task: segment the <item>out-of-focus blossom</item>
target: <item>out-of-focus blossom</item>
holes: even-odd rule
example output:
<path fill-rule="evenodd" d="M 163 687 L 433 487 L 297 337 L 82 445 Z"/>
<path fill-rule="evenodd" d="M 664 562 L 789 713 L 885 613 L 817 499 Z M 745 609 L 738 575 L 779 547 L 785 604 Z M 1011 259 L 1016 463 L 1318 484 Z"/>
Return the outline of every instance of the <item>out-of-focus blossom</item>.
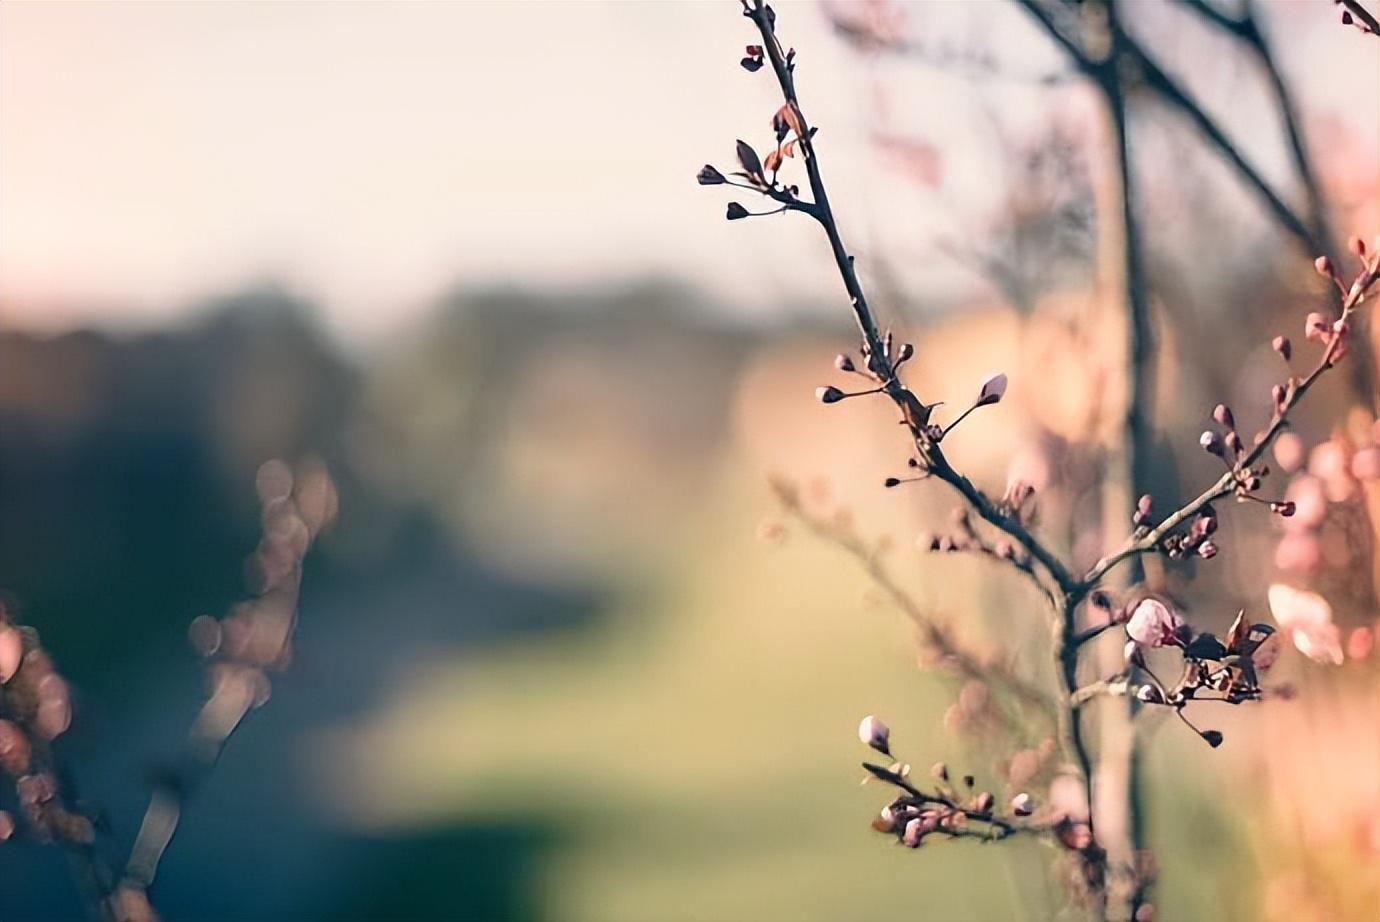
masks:
<path fill-rule="evenodd" d="M 19 631 L 10 625 L 2 625 L 0 629 L 0 683 L 7 683 L 18 671 L 23 658 L 23 638 Z"/>
<path fill-rule="evenodd" d="M 1373 651 L 1375 643 L 1375 633 L 1370 627 L 1357 627 L 1349 634 L 1346 646 L 1346 654 L 1349 659 L 1364 659 Z"/>
<path fill-rule="evenodd" d="M 1312 573 L 1320 565 L 1322 552 L 1320 544 L 1316 536 L 1310 532 L 1299 532 L 1285 535 L 1277 546 L 1275 553 L 1275 564 L 1282 571 L 1303 574 Z"/>
<path fill-rule="evenodd" d="M 1052 780 L 1049 790 L 1049 804 L 1056 817 L 1067 819 L 1074 822 L 1085 822 L 1088 818 L 1086 791 L 1082 778 L 1071 774 L 1061 774 Z"/>
<path fill-rule="evenodd" d="M 1369 481 L 1380 479 L 1380 447 L 1368 446 L 1357 451 L 1351 458 L 1350 469 L 1351 475 L 1358 480 Z"/>
<path fill-rule="evenodd" d="M 1269 604 L 1273 615 L 1282 630 L 1290 636 L 1296 648 L 1311 659 L 1323 663 L 1340 664 L 1343 660 L 1339 631 L 1333 622 L 1331 605 L 1320 595 L 1283 584 L 1272 584 L 1268 591 Z"/>
<path fill-rule="evenodd" d="M 1289 525 L 1294 528 L 1309 528 L 1319 526 L 1327 515 L 1327 499 L 1320 479 L 1307 473 L 1297 477 L 1291 482 L 1286 492 L 1285 500 L 1295 502 L 1295 513 Z"/>
<path fill-rule="evenodd" d="M 1153 647 L 1158 647 L 1174 642 L 1182 620 L 1161 602 L 1155 599 L 1148 598 L 1141 601 L 1136 607 L 1126 625 L 1126 631 L 1129 637 L 1137 643 Z"/>
<path fill-rule="evenodd" d="M 1305 447 L 1302 438 L 1293 432 L 1286 432 L 1278 436 L 1273 446 L 1273 452 L 1276 461 L 1284 471 L 1291 473 L 1298 470 L 1304 461 Z"/>

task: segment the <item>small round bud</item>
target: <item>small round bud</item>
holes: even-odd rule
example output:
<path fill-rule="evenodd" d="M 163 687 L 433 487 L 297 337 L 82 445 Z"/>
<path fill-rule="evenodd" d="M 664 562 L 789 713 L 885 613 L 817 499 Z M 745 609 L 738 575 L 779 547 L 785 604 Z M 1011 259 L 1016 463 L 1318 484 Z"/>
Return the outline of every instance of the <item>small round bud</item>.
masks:
<path fill-rule="evenodd" d="M 907 822 L 904 832 L 902 840 L 905 845 L 910 848 L 918 848 L 921 844 L 926 831 L 924 821 L 918 817 Z"/>
<path fill-rule="evenodd" d="M 931 776 L 936 780 L 943 782 L 949 781 L 949 775 L 946 763 L 941 761 L 933 764 L 930 771 Z"/>
<path fill-rule="evenodd" d="M 1235 429 L 1234 417 L 1229 407 L 1224 404 L 1219 404 L 1214 408 L 1213 415 L 1214 420 L 1223 426 L 1229 429 Z"/>
<path fill-rule="evenodd" d="M 1314 267 L 1316 272 L 1321 275 L 1328 278 L 1333 278 L 1335 274 L 1334 268 L 1330 258 L 1324 255 L 1316 258 L 1314 262 Z"/>
<path fill-rule="evenodd" d="M 1365 242 L 1360 236 L 1352 236 L 1348 242 L 1348 246 L 1351 252 L 1363 260 L 1366 255 L 1367 249 Z"/>
<path fill-rule="evenodd" d="M 1202 559 L 1210 559 L 1216 556 L 1218 549 L 1214 542 L 1208 540 L 1199 545 L 1197 552 Z"/>
<path fill-rule="evenodd" d="M 829 404 L 837 402 L 843 399 L 846 395 L 836 387 L 832 386 L 824 386 L 816 389 L 815 394 L 817 400 L 822 403 Z"/>
<path fill-rule="evenodd" d="M 729 202 L 726 208 L 726 219 L 731 221 L 749 217 L 750 213 L 739 202 Z"/>
<path fill-rule="evenodd" d="M 867 715 L 859 724 L 858 733 L 859 739 L 872 748 L 886 755 L 890 755 L 889 748 L 889 728 L 881 721 L 873 715 Z"/>
<path fill-rule="evenodd" d="M 1214 730 L 1206 730 L 1201 732 L 1202 738 L 1213 748 L 1219 747 L 1224 741 L 1224 736 L 1220 731 Z"/>
<path fill-rule="evenodd" d="M 1222 439 L 1217 432 L 1210 430 L 1205 430 L 1200 436 L 1199 443 L 1202 448 L 1209 453 L 1220 457 L 1224 455 L 1224 451 Z"/>
<path fill-rule="evenodd" d="M 1324 339 L 1329 329 L 1329 325 L 1325 317 L 1320 312 L 1310 312 L 1307 316 L 1305 322 L 1305 335 L 1307 339 L 1320 341 Z"/>
<path fill-rule="evenodd" d="M 1034 809 L 1034 805 L 1033 798 L 1027 793 L 1022 792 L 1017 794 L 1010 802 L 1010 806 L 1014 815 L 1023 817 L 1031 815 Z"/>
<path fill-rule="evenodd" d="M 1296 511 L 1296 506 L 1294 501 L 1283 501 L 1281 502 L 1275 502 L 1271 504 L 1272 511 L 1283 517 L 1292 517 Z"/>
<path fill-rule="evenodd" d="M 884 488 L 893 488 L 897 486 L 902 482 L 899 478 L 893 477 L 889 477 L 884 480 Z"/>
<path fill-rule="evenodd" d="M 896 362 L 898 363 L 906 361 L 913 357 L 914 353 L 914 348 L 912 344 L 908 343 L 903 343 L 898 351 Z"/>
<path fill-rule="evenodd" d="M 840 353 L 834 360 L 834 364 L 837 369 L 842 372 L 852 372 L 856 369 L 850 355 Z"/>
<path fill-rule="evenodd" d="M 992 809 L 995 801 L 994 795 L 990 792 L 984 791 L 978 795 L 974 802 L 974 807 L 978 812 L 987 813 Z"/>
<path fill-rule="evenodd" d="M 1282 409 L 1287 395 L 1286 389 L 1283 385 L 1277 384 L 1272 387 L 1271 392 L 1272 399 L 1276 409 Z"/>
<path fill-rule="evenodd" d="M 1242 448 L 1242 444 L 1239 435 L 1234 430 L 1228 432 L 1224 438 L 1223 442 L 1226 449 L 1234 455 L 1240 454 Z"/>
<path fill-rule="evenodd" d="M 1292 346 L 1290 340 L 1286 337 L 1282 335 L 1277 335 L 1272 341 L 1272 347 L 1277 353 L 1281 355 L 1286 362 L 1291 359 L 1292 351 Z"/>

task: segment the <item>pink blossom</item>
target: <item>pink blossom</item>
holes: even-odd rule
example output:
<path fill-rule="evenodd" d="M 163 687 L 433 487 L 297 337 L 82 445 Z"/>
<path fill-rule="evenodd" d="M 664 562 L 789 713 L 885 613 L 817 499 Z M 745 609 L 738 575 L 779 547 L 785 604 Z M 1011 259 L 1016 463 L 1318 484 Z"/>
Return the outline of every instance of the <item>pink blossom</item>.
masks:
<path fill-rule="evenodd" d="M 1126 625 L 1126 633 L 1135 642 L 1153 647 L 1158 647 L 1174 642 L 1179 628 L 1184 622 L 1161 602 L 1151 597 L 1141 601 L 1136 607 Z"/>
<path fill-rule="evenodd" d="M 1283 584 L 1272 584 L 1268 591 L 1269 604 L 1273 615 L 1282 630 L 1290 635 L 1295 647 L 1307 657 L 1321 663 L 1342 664 L 1343 658 L 1339 631 L 1333 622 L 1331 605 L 1320 595 Z"/>

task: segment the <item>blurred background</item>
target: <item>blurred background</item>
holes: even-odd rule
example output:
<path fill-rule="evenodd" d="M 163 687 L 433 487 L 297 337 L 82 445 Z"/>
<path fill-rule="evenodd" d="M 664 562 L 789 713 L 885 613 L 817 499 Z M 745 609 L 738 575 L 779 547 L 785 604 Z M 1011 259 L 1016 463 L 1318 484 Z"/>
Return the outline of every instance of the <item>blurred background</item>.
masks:
<path fill-rule="evenodd" d="M 1049 919 L 1065 912 L 1046 848 L 951 843 L 910 853 L 868 829 L 884 793 L 860 786 L 858 718 L 884 715 L 903 759 L 962 765 L 1001 790 L 1011 749 L 952 710 L 959 683 L 919 658 L 912 627 L 844 551 L 811 535 L 772 498 L 769 475 L 798 484 L 806 513 L 882 543 L 884 563 L 928 614 L 1037 681 L 1049 681 L 1048 626 L 1030 587 L 980 560 L 924 554 L 915 539 L 946 522 L 954 500 L 937 484 L 884 492 L 907 458 L 890 409 L 860 401 L 824 408 L 810 397 L 855 335 L 819 229 L 797 215 L 724 224 L 724 196 L 693 182 L 706 160 L 728 171 L 737 137 L 767 149 L 777 90 L 737 64 L 754 34 L 733 3 L 22 3 L 0 5 L 0 587 L 75 689 L 75 721 L 57 745 L 81 799 L 123 843 L 137 830 L 151 773 L 175 753 L 201 702 L 202 679 L 186 626 L 243 598 L 242 561 L 259 536 L 254 473 L 267 458 L 322 459 L 337 480 L 340 519 L 307 558 L 294 660 L 188 807 L 150 894 L 165 919 L 793 920 L 904 916 Z M 1106 450 L 1120 323 L 1095 280 L 1108 147 L 1096 96 L 1051 39 L 1015 3 L 778 3 L 841 226 L 879 313 L 918 348 L 910 379 L 918 394 L 961 407 L 991 370 L 1009 373 L 1008 399 L 968 420 L 949 448 L 957 465 L 995 495 L 1016 472 L 1040 488 L 1042 529 L 1077 561 L 1095 560 L 1105 540 L 1086 505 Z M 1280 367 L 1268 344 L 1327 299 L 1311 258 L 1380 228 L 1380 40 L 1343 26 L 1322 0 L 1254 4 L 1252 40 L 1221 25 L 1241 7 L 1141 0 L 1123 8 L 1126 28 L 1229 140 L 1224 145 L 1150 83 L 1131 87 L 1131 149 L 1157 351 L 1155 496 L 1190 496 L 1217 473 L 1195 443 L 1214 403 L 1227 399 L 1244 427 L 1263 424 Z M 1148 732 L 1149 823 L 1162 868 L 1161 918 L 1363 920 L 1380 907 L 1380 695 L 1374 643 L 1380 472 L 1372 347 L 1322 385 L 1284 451 L 1277 488 L 1314 503 L 1291 532 L 1256 508 L 1223 510 L 1223 554 L 1165 577 L 1195 625 L 1220 631 L 1242 607 L 1266 621 L 1265 586 L 1284 580 L 1330 599 L 1346 662 L 1323 667 L 1286 648 L 1276 669 L 1298 698 L 1209 716 L 1229 739 L 1215 752 L 1174 724 Z M 61 850 L 24 840 L 0 843 L 0 918 L 79 918 L 84 910 Z"/>

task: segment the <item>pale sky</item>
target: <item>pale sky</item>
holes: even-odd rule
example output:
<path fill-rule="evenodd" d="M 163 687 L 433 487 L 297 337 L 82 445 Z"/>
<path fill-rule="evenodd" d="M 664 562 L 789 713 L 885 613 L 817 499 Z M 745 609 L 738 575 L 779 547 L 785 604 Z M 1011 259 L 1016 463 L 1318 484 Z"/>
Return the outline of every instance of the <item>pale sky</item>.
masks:
<path fill-rule="evenodd" d="M 707 159 L 729 168 L 736 136 L 766 144 L 777 97 L 768 72 L 748 74 L 735 63 L 754 34 L 732 2 L 362 3 L 0 3 L 0 322 L 53 329 L 76 323 L 159 323 L 197 299 L 270 279 L 319 302 L 332 326 L 349 336 L 366 334 L 414 317 L 457 281 L 558 287 L 668 273 L 762 311 L 833 293 L 838 286 L 815 229 L 801 216 L 725 225 L 723 190 L 697 188 L 692 176 Z M 822 157 L 854 247 L 865 255 L 875 235 L 914 241 L 947 201 L 981 196 L 987 183 L 975 148 L 990 139 L 968 126 L 971 101 L 963 81 L 912 66 L 864 63 L 831 35 L 817 4 L 778 3 L 784 35 L 801 49 L 798 76 L 808 117 L 821 126 Z M 942 195 L 908 191 L 879 173 L 866 135 L 880 109 L 910 109 L 905 123 L 922 135 L 942 134 L 950 154 Z M 911 19 L 967 24 L 956 35 L 1021 49 L 1021 67 L 1058 65 L 1058 56 L 1009 5 L 951 2 L 914 5 Z M 923 107 L 912 104 L 907 87 L 928 88 Z M 1041 91 L 1009 97 L 1020 110 Z"/>

